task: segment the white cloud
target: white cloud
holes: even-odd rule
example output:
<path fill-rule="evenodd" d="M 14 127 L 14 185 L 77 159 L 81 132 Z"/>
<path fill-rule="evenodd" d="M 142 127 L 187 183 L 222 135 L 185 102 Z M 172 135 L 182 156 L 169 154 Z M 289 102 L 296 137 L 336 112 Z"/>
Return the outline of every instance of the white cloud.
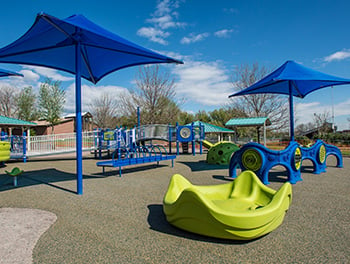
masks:
<path fill-rule="evenodd" d="M 167 14 L 166 15 L 159 17 L 154 17 L 146 20 L 146 22 L 156 25 L 160 28 L 163 29 L 173 28 L 177 28 L 186 26 L 186 23 L 180 22 L 176 22 L 171 15 Z"/>
<path fill-rule="evenodd" d="M 177 95 L 184 97 L 189 102 L 198 103 L 209 106 L 220 106 L 228 102 L 228 96 L 232 91 L 232 85 L 229 81 L 229 77 L 224 68 L 219 62 L 207 62 L 186 60 L 184 65 L 179 65 L 173 68 L 173 73 L 178 76 L 178 81 L 176 84 L 176 89 Z"/>
<path fill-rule="evenodd" d="M 33 71 L 42 76 L 50 78 L 54 80 L 59 81 L 65 82 L 66 81 L 70 81 L 74 80 L 74 77 L 68 77 L 61 74 L 57 70 L 49 68 L 37 66 L 22 66 L 26 69 L 29 69 Z"/>
<path fill-rule="evenodd" d="M 21 89 L 28 86 L 32 86 L 35 91 L 38 91 L 41 83 L 42 83 L 40 79 L 43 77 L 48 77 L 54 80 L 62 81 L 64 82 L 68 81 L 72 81 L 75 79 L 72 77 L 67 77 L 60 74 L 55 70 L 47 68 L 34 66 L 22 65 L 21 64 L 22 70 L 18 71 L 19 73 L 23 74 L 23 77 L 13 77 L 3 78 L 0 82 L 0 86 L 7 86 L 16 87 L 17 89 Z"/>
<path fill-rule="evenodd" d="M 206 32 L 205 33 L 201 33 L 196 35 L 192 33 L 187 37 L 183 37 L 180 42 L 182 43 L 180 44 L 189 44 L 201 41 L 208 37 L 210 34 Z"/>
<path fill-rule="evenodd" d="M 176 21 L 179 17 L 179 13 L 175 11 L 179 6 L 179 1 L 163 0 L 158 2 L 156 9 L 152 15 L 151 13 L 151 18 L 146 19 L 146 23 L 153 25 L 149 27 L 143 27 L 138 30 L 137 33 L 140 36 L 148 38 L 149 40 L 163 45 L 167 45 L 168 43 L 166 40 L 170 35 L 169 29 L 172 28 L 178 28 L 185 27 L 188 23 Z"/>
<path fill-rule="evenodd" d="M 23 74 L 23 80 L 26 81 L 32 82 L 36 82 L 40 79 L 40 75 L 30 70 L 26 70 L 24 69 L 19 72 L 22 74 Z"/>
<path fill-rule="evenodd" d="M 350 99 L 347 99 L 346 101 L 339 103 L 336 105 L 335 104 L 334 112 L 335 110 L 335 115 L 338 116 L 349 115 L 350 117 Z"/>
<path fill-rule="evenodd" d="M 103 94 L 107 94 L 114 98 L 118 100 L 121 94 L 128 91 L 127 89 L 123 87 L 110 85 L 106 86 L 83 85 L 82 86 L 82 110 L 83 112 L 91 110 L 88 108 L 92 103 L 94 98 L 98 98 Z M 66 90 L 66 96 L 65 111 L 67 114 L 75 112 L 75 85 L 73 82 Z"/>
<path fill-rule="evenodd" d="M 350 49 L 345 49 L 341 51 L 338 51 L 330 55 L 325 57 L 324 60 L 326 62 L 338 61 L 346 59 L 350 57 Z"/>
<path fill-rule="evenodd" d="M 313 122 L 314 118 L 314 114 L 329 113 L 329 118 L 331 119 L 332 108 L 332 104 L 326 104 L 318 102 L 313 102 L 309 103 L 299 103 L 295 104 L 295 106 L 297 125 L 299 124 Z M 336 120 L 341 120 L 341 117 L 350 116 L 350 99 L 345 100 L 345 101 L 335 104 L 334 105 L 335 124 L 340 129 L 346 129 L 346 124 L 341 123 Z"/>
<path fill-rule="evenodd" d="M 170 33 L 162 31 L 162 30 L 151 27 L 142 27 L 137 31 L 137 35 L 145 37 L 152 41 L 163 45 L 167 45 L 169 43 L 165 40 L 170 34 Z"/>
<path fill-rule="evenodd" d="M 232 29 L 223 29 L 218 31 L 217 31 L 213 34 L 216 36 L 220 38 L 225 38 L 229 37 L 230 33 L 234 32 L 234 30 Z"/>
<path fill-rule="evenodd" d="M 165 0 L 161 1 L 158 1 L 157 7 L 155 12 L 153 13 L 158 16 L 162 16 L 163 15 L 171 12 L 170 4 L 171 4 L 170 0 Z"/>
<path fill-rule="evenodd" d="M 5 86 L 9 86 L 14 87 L 19 90 L 23 88 L 24 87 L 31 86 L 35 89 L 39 87 L 39 83 L 38 82 L 40 78 L 40 75 L 30 70 L 26 70 L 24 69 L 17 72 L 23 74 L 23 77 L 15 76 L 11 76 L 6 78 L 2 78 L 0 81 L 0 87 Z"/>

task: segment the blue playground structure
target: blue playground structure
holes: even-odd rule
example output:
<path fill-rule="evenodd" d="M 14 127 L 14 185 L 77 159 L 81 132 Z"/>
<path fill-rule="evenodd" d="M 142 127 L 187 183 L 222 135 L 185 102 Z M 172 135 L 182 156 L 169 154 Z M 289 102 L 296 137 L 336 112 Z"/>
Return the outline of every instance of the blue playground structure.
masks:
<path fill-rule="evenodd" d="M 325 143 L 321 140 L 317 140 L 312 146 L 308 147 L 306 147 L 300 146 L 302 156 L 302 160 L 306 160 L 306 159 L 310 160 L 313 164 L 314 174 L 319 174 L 323 172 L 326 172 L 326 161 L 327 157 L 331 155 L 335 156 L 335 157 L 337 161 L 337 167 L 341 168 L 343 167 L 343 163 L 341 151 L 336 146 L 327 144 Z"/>
<path fill-rule="evenodd" d="M 254 171 L 256 174 L 264 184 L 269 184 L 268 175 L 271 168 L 278 165 L 285 167 L 288 172 L 288 181 L 294 184 L 298 181 L 301 181 L 301 174 L 300 170 L 301 166 L 301 151 L 298 143 L 294 141 L 291 141 L 286 149 L 279 151 L 271 150 L 260 144 L 256 143 L 249 143 L 245 145 L 235 152 L 230 161 L 229 168 L 229 173 L 230 177 L 236 178 L 236 169 L 241 167 L 242 171 L 249 170 Z"/>
<path fill-rule="evenodd" d="M 182 148 L 182 153 L 189 153 L 188 148 L 189 144 L 192 144 L 192 154 L 196 155 L 195 147 L 196 143 L 199 144 L 199 151 L 201 155 L 203 151 L 203 144 L 202 142 L 205 138 L 204 125 L 194 125 L 194 124 L 183 126 L 176 124 L 176 126 L 160 124 L 151 124 L 149 125 L 144 125 L 130 129 L 118 128 L 114 130 L 100 130 L 96 131 L 95 144 L 97 152 L 100 159 L 103 151 L 113 152 L 120 147 L 126 147 L 131 149 L 131 150 L 137 146 L 146 144 L 144 142 L 150 141 L 152 146 L 152 140 L 160 141 L 164 141 L 168 143 L 168 152 L 172 154 L 172 147 L 173 143 L 176 143 L 176 154 L 180 155 L 180 143 Z"/>
<path fill-rule="evenodd" d="M 17 157 L 23 160 L 23 162 L 26 162 L 27 158 L 27 140 L 26 131 L 25 133 L 24 131 L 22 136 L 9 136 L 3 131 L 1 132 L 0 141 L 5 141 L 9 142 L 11 147 L 10 148 L 11 153 L 10 156 L 11 158 L 16 157 L 17 159 Z"/>
<path fill-rule="evenodd" d="M 98 135 L 95 140 L 95 144 L 98 148 L 99 158 L 102 159 L 102 150 L 113 151 L 112 158 L 111 160 L 97 162 L 96 165 L 103 168 L 103 174 L 105 171 L 105 167 L 118 167 L 120 177 L 122 173 L 122 167 L 124 166 L 156 162 L 158 166 L 160 161 L 168 160 L 172 160 L 172 166 L 174 166 L 174 160 L 177 156 L 171 154 L 171 150 L 172 142 L 176 142 L 177 151 L 176 154 L 179 155 L 179 145 L 191 142 L 192 144 L 192 154 L 195 155 L 195 146 L 196 142 L 199 142 L 201 155 L 202 153 L 202 141 L 204 138 L 204 126 L 194 126 L 193 124 L 189 126 L 180 126 L 177 124 L 176 126 L 164 125 L 147 125 L 132 129 L 126 129 L 120 128 L 113 131 L 98 131 Z M 151 141 L 154 140 L 160 140 L 167 141 L 169 145 L 169 151 L 168 153 L 163 145 L 145 145 L 146 141 Z M 184 145 L 182 147 L 184 151 Z"/>
<path fill-rule="evenodd" d="M 301 174 L 301 169 L 302 161 L 307 159 L 312 161 L 314 169 L 313 174 L 319 174 L 326 171 L 326 160 L 329 155 L 335 156 L 337 160 L 337 167 L 342 167 L 343 165 L 341 152 L 336 146 L 325 144 L 322 140 L 318 140 L 310 147 L 305 147 L 301 146 L 295 141 L 290 141 L 289 145 L 283 150 L 277 151 L 269 149 L 262 145 L 255 143 L 248 143 L 235 152 L 230 161 L 229 168 L 229 173 L 230 177 L 236 178 L 236 169 L 241 167 L 242 171 L 251 170 L 255 172 L 264 184 L 269 184 L 268 173 L 275 166 L 280 165 L 286 168 L 288 175 L 288 181 L 293 184 L 299 181 L 302 181 Z"/>
<path fill-rule="evenodd" d="M 174 160 L 176 157 L 176 155 L 169 155 L 163 146 L 154 145 L 152 146 L 138 146 L 133 149 L 129 149 L 124 147 L 118 148 L 118 150 L 114 152 L 112 156 L 112 160 L 97 162 L 96 165 L 103 168 L 103 173 L 105 173 L 105 167 L 119 167 L 119 175 L 121 178 L 122 172 L 122 167 L 124 166 L 142 164 L 156 162 L 158 166 L 160 161 L 168 160 L 172 160 L 172 168 L 174 165 Z"/>
<path fill-rule="evenodd" d="M 268 170 L 275 165 L 282 165 L 286 167 L 289 173 L 289 180 L 294 183 L 299 180 L 297 175 L 301 172 L 296 167 L 296 155 L 300 155 L 300 159 L 310 159 L 314 165 L 314 172 L 319 173 L 325 170 L 325 160 L 327 156 L 327 150 L 329 151 L 328 155 L 334 155 L 337 157 L 338 167 L 342 166 L 342 160 L 340 151 L 334 146 L 318 143 L 310 149 L 297 147 L 298 143 L 295 142 L 294 131 L 294 122 L 293 97 L 303 98 L 310 93 L 319 89 L 331 86 L 349 84 L 350 80 L 326 74 L 306 67 L 293 61 L 287 61 L 280 67 L 257 82 L 246 88 L 229 96 L 230 97 L 245 95 L 273 93 L 274 94 L 285 94 L 289 96 L 290 136 L 290 144 L 284 151 L 272 151 L 265 148 L 256 147 L 249 145 L 236 152 L 232 158 L 230 164 L 230 175 L 234 175 L 233 170 L 239 165 L 243 170 L 247 170 L 246 166 L 251 167 L 262 173 L 259 177 L 263 179 L 264 183 L 268 183 L 267 174 Z M 242 158 L 246 158 L 245 164 L 238 161 L 238 157 Z M 289 154 L 284 152 L 288 149 L 292 151 Z M 296 154 L 296 149 L 300 152 Z"/>

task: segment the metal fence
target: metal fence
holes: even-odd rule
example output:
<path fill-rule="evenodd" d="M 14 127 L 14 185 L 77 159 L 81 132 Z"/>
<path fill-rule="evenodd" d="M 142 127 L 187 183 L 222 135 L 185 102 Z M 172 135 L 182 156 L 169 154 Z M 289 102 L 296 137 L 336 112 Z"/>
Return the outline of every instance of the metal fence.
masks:
<path fill-rule="evenodd" d="M 63 134 L 58 134 L 38 136 L 33 136 L 27 137 L 27 156 L 36 156 L 54 154 L 73 152 L 77 151 L 76 150 L 76 133 L 67 133 Z M 95 148 L 95 134 L 92 130 L 88 132 L 83 132 L 83 141 L 82 139 L 83 150 L 91 150 Z"/>

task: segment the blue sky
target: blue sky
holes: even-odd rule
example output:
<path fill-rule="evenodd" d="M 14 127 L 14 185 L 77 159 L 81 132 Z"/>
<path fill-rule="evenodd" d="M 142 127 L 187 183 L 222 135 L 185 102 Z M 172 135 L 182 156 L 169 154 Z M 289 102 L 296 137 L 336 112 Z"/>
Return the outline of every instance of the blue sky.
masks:
<path fill-rule="evenodd" d="M 0 47 L 7 45 L 25 33 L 33 23 L 37 13 L 42 11 L 59 18 L 65 18 L 73 14 L 82 14 L 94 22 L 114 33 L 145 47 L 184 61 L 184 65 L 170 65 L 166 66 L 176 79 L 176 90 L 178 98 L 186 98 L 186 102 L 181 106 L 183 110 L 194 112 L 201 110 L 210 111 L 223 105 L 228 101 L 227 96 L 235 91 L 230 79 L 236 67 L 242 64 L 252 64 L 256 62 L 271 69 L 277 68 L 287 60 L 294 60 L 308 67 L 330 74 L 350 79 L 350 35 L 347 31 L 350 20 L 350 1 L 342 1 L 304 1 L 244 1 L 222 0 L 216 1 L 194 0 L 160 0 L 97 1 L 63 0 L 57 1 L 21 0 L 8 2 L 1 8 L 0 39 Z M 341 129 L 350 129 L 350 125 L 347 120 L 350 116 L 350 86 L 337 86 L 316 91 L 301 100 L 295 99 L 297 124 L 312 121 L 313 113 L 331 112 L 333 100 L 336 125 Z M 62 85 L 67 91 L 66 112 L 74 112 L 74 76 L 59 71 L 35 67 L 0 64 L 1 68 L 19 71 L 24 74 L 25 78 L 4 78 L 0 80 L 0 85 L 13 85 L 19 88 L 30 85 L 37 89 L 46 76 L 62 81 Z M 83 81 L 83 110 L 87 110 L 91 99 L 102 93 L 107 92 L 117 97 L 122 92 L 135 87 L 134 78 L 139 68 L 133 67 L 109 74 L 96 85 Z"/>

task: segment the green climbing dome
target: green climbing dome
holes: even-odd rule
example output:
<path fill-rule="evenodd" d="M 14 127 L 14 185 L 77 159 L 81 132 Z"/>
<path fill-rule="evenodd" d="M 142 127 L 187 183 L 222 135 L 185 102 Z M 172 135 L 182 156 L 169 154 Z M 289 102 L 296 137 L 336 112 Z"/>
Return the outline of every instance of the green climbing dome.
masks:
<path fill-rule="evenodd" d="M 207 163 L 211 164 L 224 165 L 228 165 L 230 161 L 232 155 L 235 151 L 239 150 L 239 147 L 233 143 L 228 141 L 221 141 L 223 142 L 218 142 L 210 147 L 207 154 Z"/>

